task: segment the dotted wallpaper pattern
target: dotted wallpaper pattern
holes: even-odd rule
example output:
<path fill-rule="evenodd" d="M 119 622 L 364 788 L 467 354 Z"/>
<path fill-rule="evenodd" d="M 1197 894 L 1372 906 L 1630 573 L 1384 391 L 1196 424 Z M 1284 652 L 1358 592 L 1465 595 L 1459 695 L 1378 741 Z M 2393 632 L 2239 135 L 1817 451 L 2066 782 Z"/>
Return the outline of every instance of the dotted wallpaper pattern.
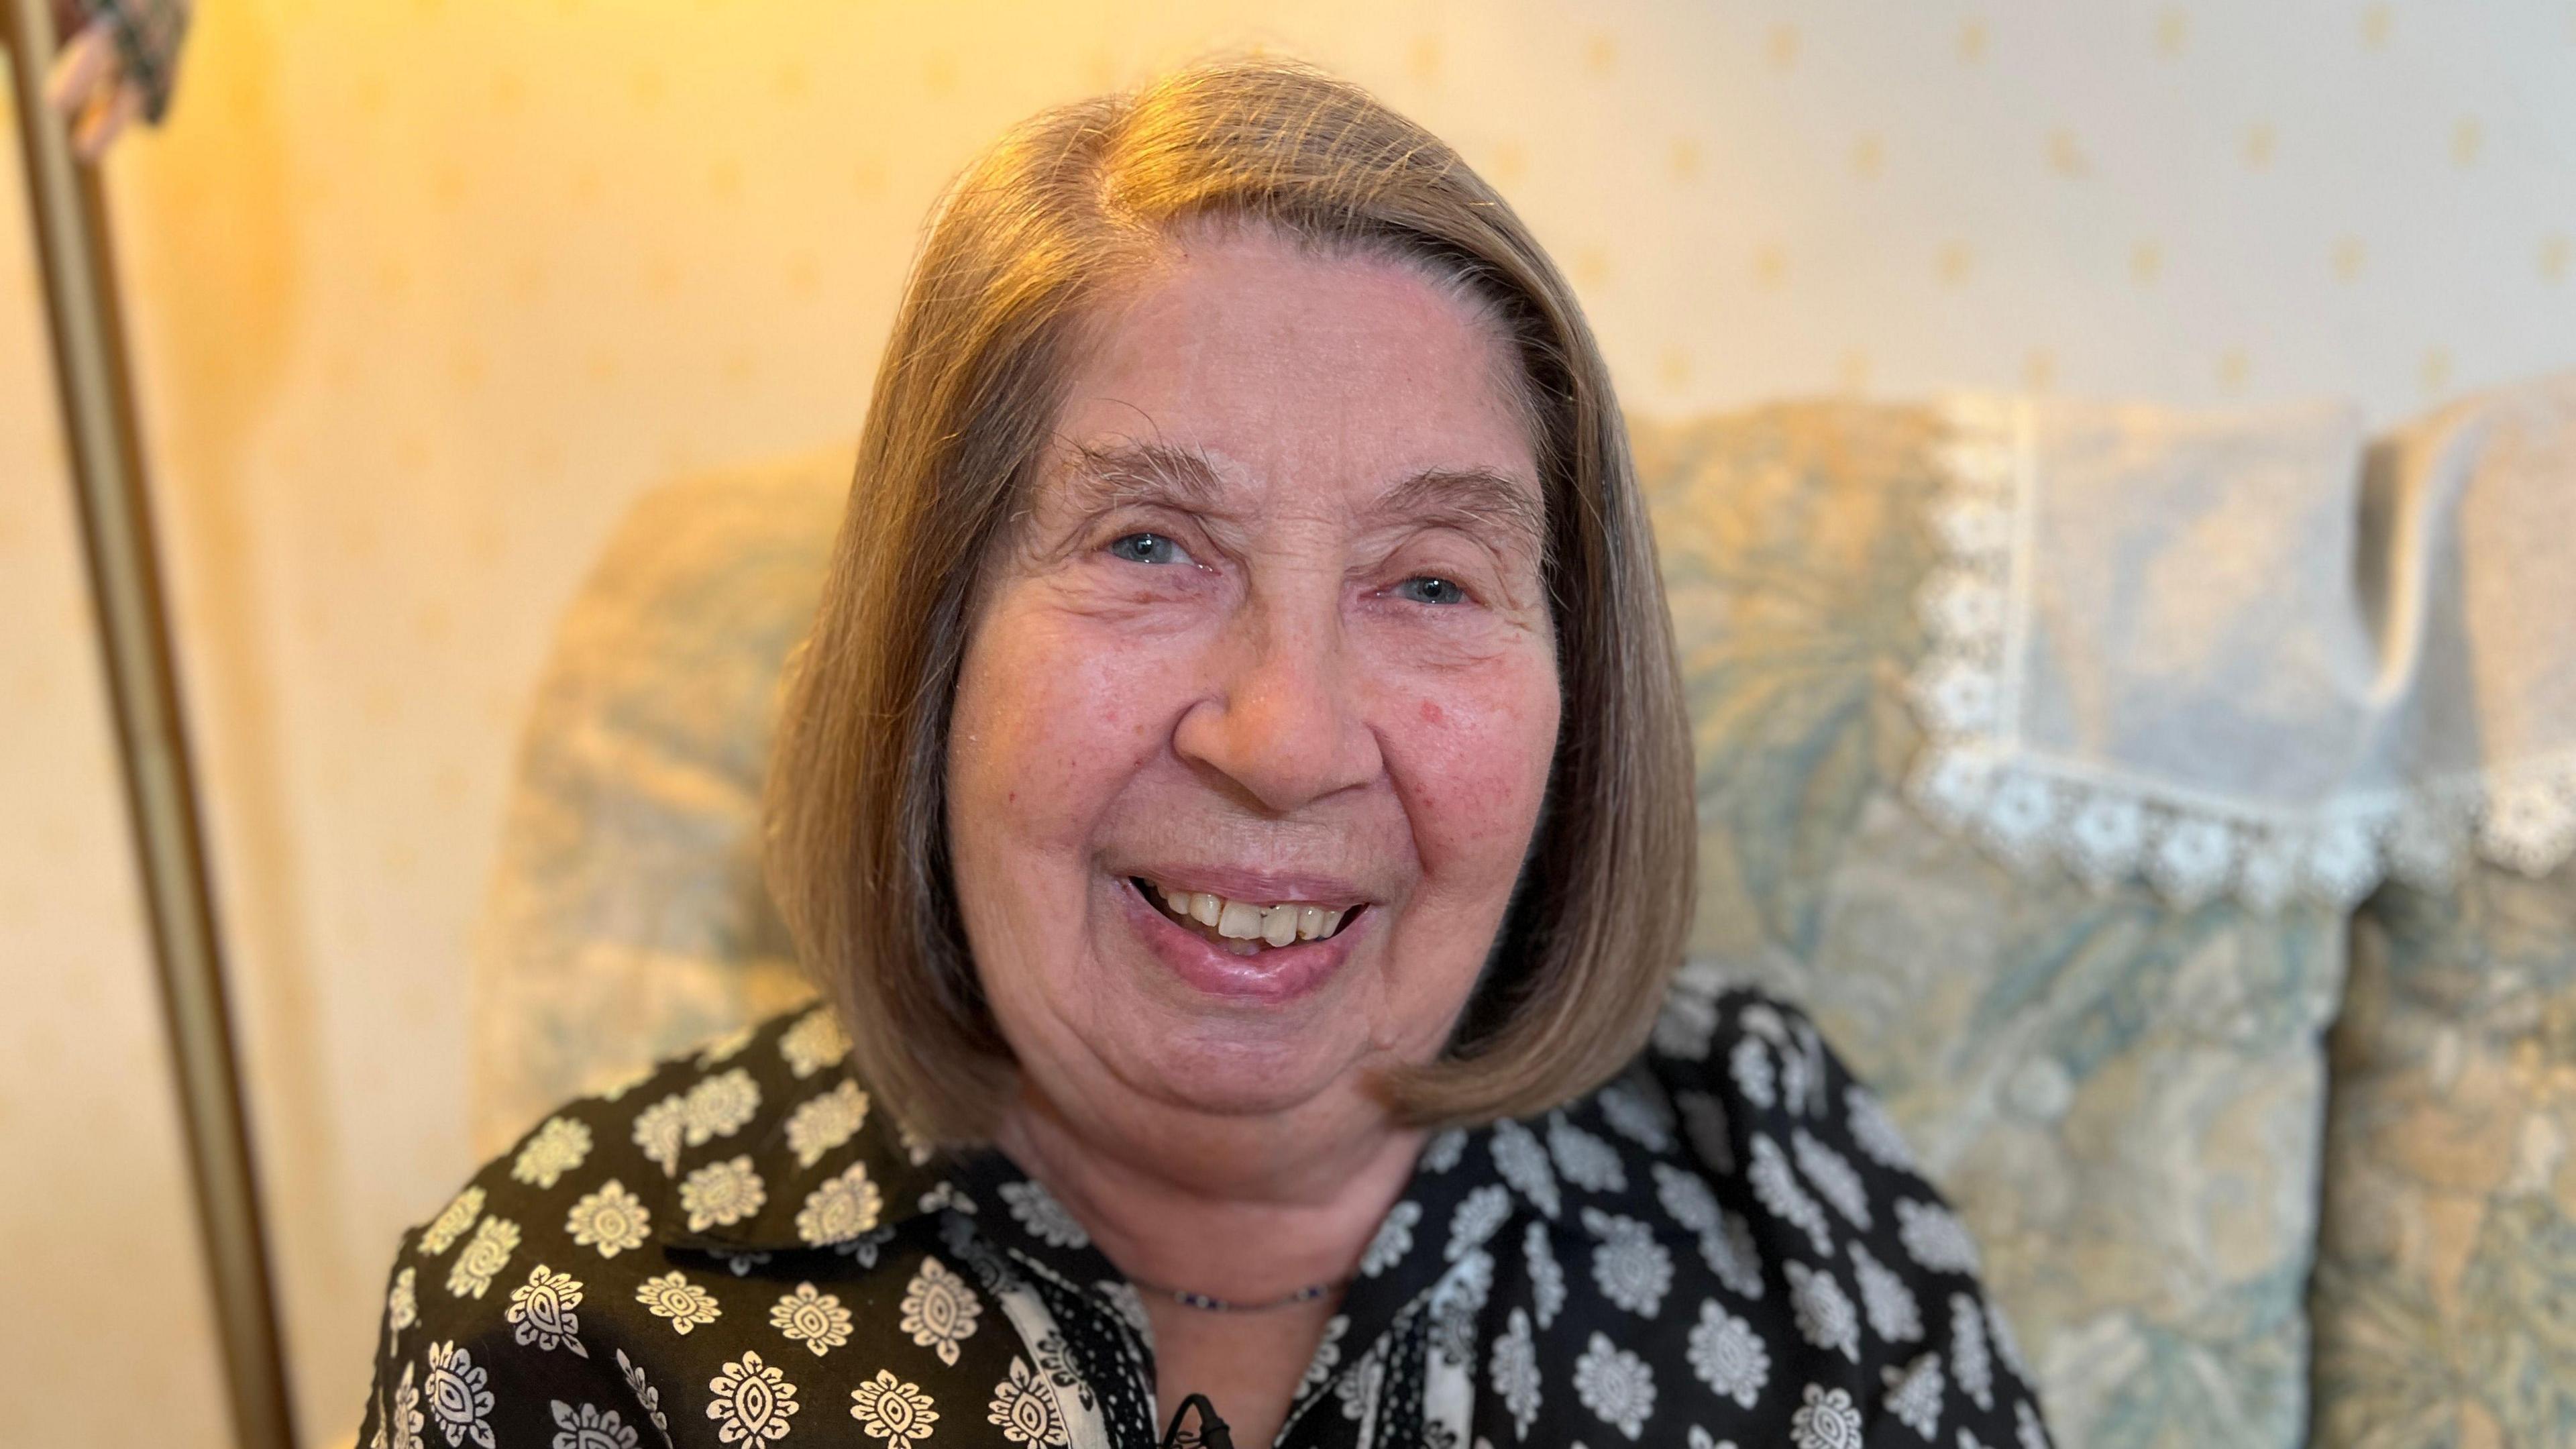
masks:
<path fill-rule="evenodd" d="M 1342 69 L 1441 131 L 1510 195 L 1577 280 L 1632 409 L 1672 414 L 1791 394 L 2017 387 L 2208 406 L 2340 394 L 2387 421 L 2469 388 L 2576 362 L 2576 2 L 2204 4 L 1715 0 L 1570 6 L 1430 0 L 1282 4 L 827 0 L 231 0 L 205 5 L 171 124 L 114 157 L 111 190 L 210 801 L 305 1430 L 325 1444 L 353 1424 L 379 1275 L 397 1227 L 432 1211 L 466 1169 L 464 966 L 525 701 L 557 614 L 626 504 L 672 474 L 851 435 L 922 216 L 945 178 L 1013 119 L 1222 46 L 1270 45 Z M 0 794 L 77 830 L 0 835 L 0 970 L 116 975 L 142 966 L 127 895 L 38 889 L 75 864 L 91 880 L 125 869 L 99 720 L 68 703 L 94 680 L 51 437 L 36 298 L 13 240 L 7 421 L 28 465 L 0 470 L 1 649 L 14 713 L 46 720 L 47 749 L 94 751 L 79 770 L 32 746 L 0 758 Z M 95 1031 L 152 1041 L 149 995 L 123 982 L 8 1015 L 0 1048 Z M 143 1132 L 133 1215 L 87 1214 L 102 1240 L 170 1233 L 176 1163 Z M 0 1131 L 43 1146 L 33 1080 L 0 1077 Z M 96 1197 L 125 1191 L 98 1153 L 46 1152 L 46 1170 Z M 204 1421 L 211 1378 L 179 1376 L 152 1405 L 165 1422 Z M 49 1395 L 18 1417 L 32 1435 L 84 1422 L 73 1398 Z M 161 1092 L 141 1069 L 86 1091 Z M 189 1363 L 202 1341 L 150 1325 Z"/>

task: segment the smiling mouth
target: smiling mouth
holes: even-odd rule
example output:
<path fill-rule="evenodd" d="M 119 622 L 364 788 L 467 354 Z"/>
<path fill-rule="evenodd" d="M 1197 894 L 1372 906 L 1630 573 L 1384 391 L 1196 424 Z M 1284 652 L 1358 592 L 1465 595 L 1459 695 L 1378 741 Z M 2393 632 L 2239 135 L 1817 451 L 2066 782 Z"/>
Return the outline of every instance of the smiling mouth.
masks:
<path fill-rule="evenodd" d="M 1209 893 L 1169 889 L 1140 876 L 1129 878 L 1144 899 L 1172 921 L 1238 955 L 1253 956 L 1264 951 L 1332 937 L 1366 908 L 1366 904 L 1336 908 L 1301 902 L 1259 902 L 1235 900 Z"/>

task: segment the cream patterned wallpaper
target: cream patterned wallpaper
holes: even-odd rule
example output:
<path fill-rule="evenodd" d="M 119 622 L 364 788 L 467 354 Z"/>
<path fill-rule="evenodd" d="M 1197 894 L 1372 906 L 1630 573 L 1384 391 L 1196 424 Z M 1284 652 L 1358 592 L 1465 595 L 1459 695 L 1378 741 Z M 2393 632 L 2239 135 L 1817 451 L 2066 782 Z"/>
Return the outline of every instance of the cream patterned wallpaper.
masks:
<path fill-rule="evenodd" d="M 1268 44 L 1344 69 L 1444 132 L 1512 195 L 1579 282 L 1632 407 L 1667 414 L 1798 393 L 2008 386 L 2203 404 L 2349 394 L 2383 420 L 2480 384 L 2576 363 L 2576 3 L 2206 3 L 1709 0 L 1568 6 L 1399 0 L 1322 4 L 757 0 L 209 0 L 169 128 L 124 144 L 110 175 L 195 699 L 307 1434 L 328 1443 L 354 1423 L 380 1274 L 398 1226 L 429 1213 L 466 1169 L 463 966 L 523 707 L 555 616 L 628 501 L 676 472 L 850 435 L 919 220 L 943 179 L 1011 119 L 1220 45 Z M 0 422 L 0 675 L 9 691 L 0 793 L 27 827 L 0 833 L 0 972 L 14 995 L 0 1033 L 0 1132 L 39 1157 L 44 1228 L 91 1247 L 185 1255 L 185 1218 L 58 473 L 22 240 L 0 289 L 7 405 Z M 0 1322 L 0 1357 L 72 1366 L 119 1335 L 171 1345 L 169 1381 L 112 1409 L 169 1425 L 213 1412 L 200 1304 L 119 1315 L 66 1277 Z M 0 1410 L 31 1429 L 150 1444 L 50 1392 Z"/>

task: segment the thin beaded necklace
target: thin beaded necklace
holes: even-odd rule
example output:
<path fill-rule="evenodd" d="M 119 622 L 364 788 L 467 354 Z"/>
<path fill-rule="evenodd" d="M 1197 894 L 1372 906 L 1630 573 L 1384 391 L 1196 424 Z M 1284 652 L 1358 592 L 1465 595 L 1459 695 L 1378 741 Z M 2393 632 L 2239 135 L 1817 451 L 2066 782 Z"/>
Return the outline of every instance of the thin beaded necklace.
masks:
<path fill-rule="evenodd" d="M 1277 1298 L 1258 1302 L 1238 1302 L 1130 1276 L 1129 1281 L 1137 1287 L 1171 1299 L 1182 1306 L 1205 1311 L 1236 1313 L 1272 1311 L 1315 1301 L 1348 1286 L 1352 1279 L 1346 1278 L 1310 1284 Z"/>

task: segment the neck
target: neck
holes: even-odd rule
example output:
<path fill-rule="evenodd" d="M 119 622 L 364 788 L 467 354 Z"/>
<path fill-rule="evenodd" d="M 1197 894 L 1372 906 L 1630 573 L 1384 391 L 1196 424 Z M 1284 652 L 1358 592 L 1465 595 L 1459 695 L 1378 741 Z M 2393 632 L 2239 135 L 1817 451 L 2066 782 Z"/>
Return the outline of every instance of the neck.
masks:
<path fill-rule="evenodd" d="M 1353 1274 L 1380 1222 L 1408 1182 L 1425 1133 L 1395 1127 L 1374 1110 L 1336 1121 L 1196 1117 L 1148 1131 L 1087 1131 L 1047 1102 L 1024 1096 L 1006 1115 L 996 1138 L 1003 1151 L 1063 1202 L 1112 1262 L 1133 1277 L 1237 1302 L 1263 1301 Z"/>

